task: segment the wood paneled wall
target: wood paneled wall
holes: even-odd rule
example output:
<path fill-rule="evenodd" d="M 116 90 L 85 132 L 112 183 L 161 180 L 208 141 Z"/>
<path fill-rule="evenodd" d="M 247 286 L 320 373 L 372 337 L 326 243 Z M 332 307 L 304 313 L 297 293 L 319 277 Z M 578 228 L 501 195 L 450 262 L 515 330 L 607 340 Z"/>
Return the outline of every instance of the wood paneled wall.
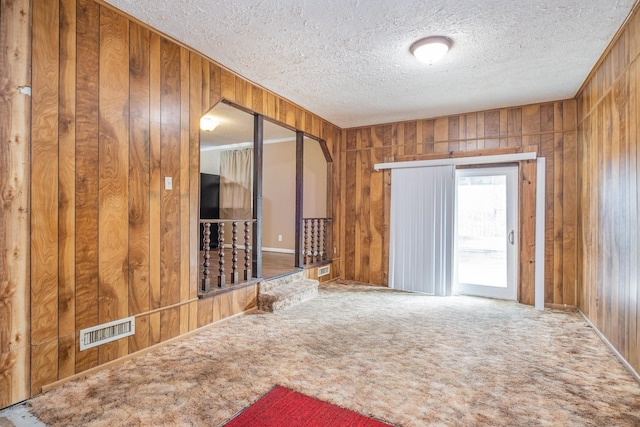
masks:
<path fill-rule="evenodd" d="M 20 87 L 30 87 L 30 0 L 0 0 L 0 237 L 0 409 L 29 397 L 29 290 L 28 285 L 29 253 L 30 248 L 28 231 L 29 217 L 30 133 L 29 128 L 31 101 L 28 95 L 20 92 Z"/>
<path fill-rule="evenodd" d="M 640 215 L 638 190 L 640 182 L 640 152 L 638 144 L 640 117 L 640 18 L 637 8 L 634 12 L 585 83 L 578 96 L 579 223 L 579 268 L 578 307 L 636 371 L 640 373 L 640 289 L 638 285 L 639 235 L 638 219 Z"/>
<path fill-rule="evenodd" d="M 390 171 L 373 171 L 373 165 L 392 159 L 401 160 L 428 158 L 434 156 L 472 156 L 503 151 L 534 151 L 547 159 L 546 186 L 545 303 L 576 305 L 576 228 L 577 224 L 576 105 L 574 100 L 563 101 L 437 118 L 348 129 L 344 131 L 344 148 L 340 159 L 343 179 L 342 210 L 343 221 L 341 232 L 345 239 L 341 269 L 344 279 L 387 286 L 390 213 Z M 521 301 L 533 305 L 534 234 L 535 208 L 535 164 L 523 162 L 520 169 L 520 226 L 521 236 L 520 263 Z"/>
<path fill-rule="evenodd" d="M 149 29 L 108 6 L 89 0 L 33 0 L 33 98 L 31 210 L 31 395 L 39 393 L 45 385 L 117 359 L 256 306 L 255 285 L 211 298 L 197 299 L 198 246 L 199 118 L 222 98 L 325 140 L 335 159 L 339 154 L 342 130 L 273 93 L 256 86 L 211 61 Z M 136 316 L 136 336 L 80 352 L 78 338 L 80 329 L 129 316 Z M 18 211 L 24 199 L 11 203 L 11 212 L 2 211 L 12 225 L 26 219 Z M 166 176 L 173 177 L 173 190 L 163 189 Z M 14 372 L 20 376 L 29 365 L 22 361 Z M 25 334 L 23 321 L 11 327 Z M 3 386 L 0 402 L 8 401 Z M 25 276 L 17 289 L 24 293 Z M 3 329 L 2 352 L 7 348 Z M 11 262 L 24 265 L 26 254 L 20 260 Z"/>

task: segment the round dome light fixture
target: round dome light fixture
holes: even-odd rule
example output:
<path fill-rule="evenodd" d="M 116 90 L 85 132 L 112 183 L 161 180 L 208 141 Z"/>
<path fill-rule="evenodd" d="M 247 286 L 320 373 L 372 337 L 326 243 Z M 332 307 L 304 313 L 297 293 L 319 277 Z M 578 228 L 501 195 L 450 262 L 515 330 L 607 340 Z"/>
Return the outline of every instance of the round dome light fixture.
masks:
<path fill-rule="evenodd" d="M 431 36 L 419 40 L 413 43 L 410 48 L 411 53 L 419 60 L 428 64 L 432 64 L 442 59 L 452 46 L 452 40 L 443 36 Z"/>

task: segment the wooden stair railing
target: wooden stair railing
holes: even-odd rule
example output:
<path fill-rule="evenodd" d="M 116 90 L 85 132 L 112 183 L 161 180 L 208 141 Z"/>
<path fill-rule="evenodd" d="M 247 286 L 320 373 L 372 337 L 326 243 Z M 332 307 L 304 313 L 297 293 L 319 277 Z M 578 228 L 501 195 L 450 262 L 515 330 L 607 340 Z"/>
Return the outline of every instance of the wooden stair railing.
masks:
<path fill-rule="evenodd" d="M 231 249 L 231 272 L 229 276 L 230 284 L 233 285 L 240 283 L 238 268 L 238 225 L 243 223 L 244 243 L 244 280 L 248 281 L 252 279 L 252 273 L 251 268 L 252 262 L 251 249 L 251 239 L 252 225 L 257 220 L 231 219 L 205 219 L 200 221 L 204 228 L 203 237 L 203 252 L 202 275 L 200 290 L 203 294 L 211 291 L 211 265 L 210 261 L 211 255 L 211 224 L 218 224 L 216 239 L 218 243 L 218 263 L 217 288 L 223 288 L 227 287 L 225 268 L 225 223 L 231 223 L 232 230 Z"/>
<path fill-rule="evenodd" d="M 303 218 L 303 265 L 309 265 L 318 264 L 331 259 L 329 249 L 332 246 L 330 241 L 332 220 L 331 218 Z"/>

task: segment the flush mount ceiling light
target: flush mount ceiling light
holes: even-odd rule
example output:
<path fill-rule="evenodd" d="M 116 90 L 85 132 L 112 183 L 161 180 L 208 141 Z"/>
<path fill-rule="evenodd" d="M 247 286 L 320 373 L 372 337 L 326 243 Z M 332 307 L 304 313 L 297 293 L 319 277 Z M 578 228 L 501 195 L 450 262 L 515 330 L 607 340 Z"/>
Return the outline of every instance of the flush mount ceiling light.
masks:
<path fill-rule="evenodd" d="M 453 43 L 449 38 L 441 36 L 433 36 L 421 39 L 412 44 L 410 48 L 411 53 L 419 60 L 428 64 L 432 64 L 440 60 L 447 53 Z"/>
<path fill-rule="evenodd" d="M 220 123 L 220 120 L 214 117 L 210 116 L 203 116 L 200 120 L 200 129 L 205 132 L 210 132 L 214 130 Z"/>

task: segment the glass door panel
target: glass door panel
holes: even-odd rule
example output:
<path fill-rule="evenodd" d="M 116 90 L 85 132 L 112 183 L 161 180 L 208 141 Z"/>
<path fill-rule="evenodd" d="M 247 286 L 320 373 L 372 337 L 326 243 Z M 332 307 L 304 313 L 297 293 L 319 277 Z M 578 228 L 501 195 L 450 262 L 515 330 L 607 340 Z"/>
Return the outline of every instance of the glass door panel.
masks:
<path fill-rule="evenodd" d="M 508 299 L 516 299 L 516 249 L 516 241 L 517 167 L 468 169 L 456 171 L 456 271 L 457 293 Z"/>

